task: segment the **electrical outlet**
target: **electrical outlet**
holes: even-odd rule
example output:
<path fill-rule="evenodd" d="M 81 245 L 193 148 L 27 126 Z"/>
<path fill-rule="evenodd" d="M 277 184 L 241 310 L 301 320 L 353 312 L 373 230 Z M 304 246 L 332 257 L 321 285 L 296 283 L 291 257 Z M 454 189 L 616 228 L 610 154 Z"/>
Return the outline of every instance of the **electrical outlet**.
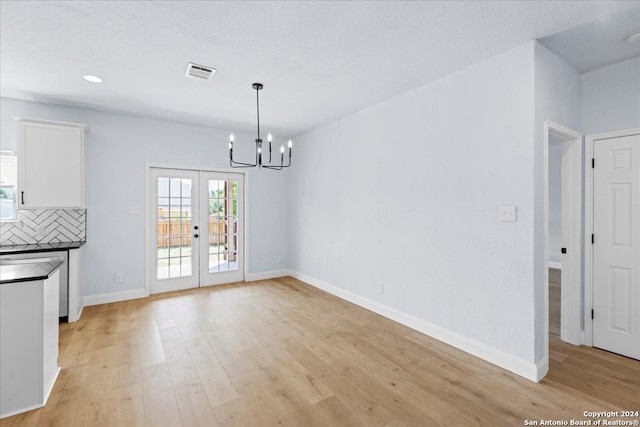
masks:
<path fill-rule="evenodd" d="M 283 264 L 283 258 L 282 256 L 278 256 L 276 259 L 277 264 Z"/>
<path fill-rule="evenodd" d="M 116 273 L 115 276 L 115 282 L 119 284 L 125 283 L 124 282 L 124 273 Z"/>
<path fill-rule="evenodd" d="M 385 293 L 384 292 L 384 286 L 383 282 L 378 282 L 378 292 L 381 294 Z"/>
<path fill-rule="evenodd" d="M 509 222 L 513 222 L 517 221 L 517 216 L 516 212 L 517 210 L 516 206 L 500 206 L 499 209 L 499 220 L 502 221 Z"/>

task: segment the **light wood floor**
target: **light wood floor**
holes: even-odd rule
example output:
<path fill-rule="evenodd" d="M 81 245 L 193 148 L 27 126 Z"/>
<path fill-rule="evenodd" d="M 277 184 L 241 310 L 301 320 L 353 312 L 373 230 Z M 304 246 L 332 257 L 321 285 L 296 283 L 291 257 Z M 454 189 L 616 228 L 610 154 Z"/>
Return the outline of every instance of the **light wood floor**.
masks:
<path fill-rule="evenodd" d="M 559 269 L 549 268 L 549 332 L 550 336 L 560 338 L 561 320 L 561 270 Z"/>
<path fill-rule="evenodd" d="M 87 307 L 78 323 L 61 325 L 60 363 L 63 368 L 47 407 L 0 421 L 1 425 L 111 426 L 394 426 L 524 425 L 524 419 L 581 419 L 585 410 L 640 410 L 640 362 L 595 349 L 574 347 L 551 338 L 550 373 L 540 384 L 533 383 L 442 343 L 292 279 L 281 279 L 179 292 L 139 300 Z"/>

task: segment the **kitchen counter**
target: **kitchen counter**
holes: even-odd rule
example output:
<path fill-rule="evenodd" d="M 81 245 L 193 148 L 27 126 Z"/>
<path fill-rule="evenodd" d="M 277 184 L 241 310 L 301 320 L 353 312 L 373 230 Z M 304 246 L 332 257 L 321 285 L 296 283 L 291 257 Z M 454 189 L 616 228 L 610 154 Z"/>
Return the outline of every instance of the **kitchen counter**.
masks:
<path fill-rule="evenodd" d="M 0 419 L 45 406 L 60 371 L 57 361 L 59 341 L 59 296 L 60 258 L 51 257 L 43 259 L 17 260 L 5 260 L 1 265 L 3 278 L 7 268 L 7 281 L 10 273 L 12 281 L 0 283 L 0 362 Z M 22 282 L 16 279 L 28 276 L 36 276 Z"/>
<path fill-rule="evenodd" d="M 0 246 L 0 254 L 14 254 L 25 253 L 46 252 L 81 248 L 80 247 L 86 242 L 82 241 L 76 241 L 72 242 L 44 243 L 35 244 L 15 245 Z"/>
<path fill-rule="evenodd" d="M 0 260 L 0 285 L 10 283 L 22 282 L 40 280 L 44 280 L 50 277 L 52 273 L 56 271 L 65 261 L 61 258 L 45 258 L 41 260 L 32 260 L 28 259 L 20 260 Z"/>

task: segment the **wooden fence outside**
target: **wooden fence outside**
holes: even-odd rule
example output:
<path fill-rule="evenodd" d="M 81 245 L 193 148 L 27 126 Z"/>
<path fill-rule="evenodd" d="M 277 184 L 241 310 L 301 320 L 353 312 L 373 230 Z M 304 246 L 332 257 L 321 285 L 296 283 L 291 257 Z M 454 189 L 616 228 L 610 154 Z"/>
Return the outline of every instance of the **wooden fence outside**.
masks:
<path fill-rule="evenodd" d="M 191 246 L 192 235 L 203 229 L 197 231 L 192 229 L 191 220 L 181 220 L 178 218 L 159 218 L 157 224 L 157 242 L 158 248 L 165 248 L 173 246 Z M 227 243 L 226 225 L 224 219 L 209 218 L 209 245 L 217 244 L 218 245 Z M 234 232 L 237 232 L 237 227 L 234 227 Z"/>

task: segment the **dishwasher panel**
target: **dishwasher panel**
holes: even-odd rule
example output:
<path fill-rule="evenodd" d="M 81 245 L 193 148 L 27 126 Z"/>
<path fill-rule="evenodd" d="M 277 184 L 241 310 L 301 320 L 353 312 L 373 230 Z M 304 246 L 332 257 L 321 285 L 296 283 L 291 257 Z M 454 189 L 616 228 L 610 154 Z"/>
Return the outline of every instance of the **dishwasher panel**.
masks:
<path fill-rule="evenodd" d="M 60 283 L 59 294 L 60 298 L 59 303 L 59 317 L 68 317 L 68 286 L 69 282 L 68 265 L 68 251 L 64 251 L 46 252 L 38 252 L 17 254 L 5 255 L 0 256 L 0 260 L 4 263 L 5 261 L 18 260 L 24 260 L 48 258 L 63 258 L 64 262 L 59 269 L 59 275 Z"/>

